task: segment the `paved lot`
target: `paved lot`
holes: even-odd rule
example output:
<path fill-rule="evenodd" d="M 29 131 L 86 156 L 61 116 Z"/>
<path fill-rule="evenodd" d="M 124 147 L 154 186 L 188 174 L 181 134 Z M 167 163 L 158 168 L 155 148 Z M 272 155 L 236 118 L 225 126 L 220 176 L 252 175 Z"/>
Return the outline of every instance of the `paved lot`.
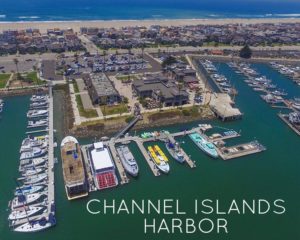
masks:
<path fill-rule="evenodd" d="M 42 63 L 42 77 L 49 80 L 63 80 L 63 76 L 57 75 L 56 74 L 56 61 L 54 60 L 43 60 Z"/>
<path fill-rule="evenodd" d="M 34 66 L 37 66 L 37 62 L 36 60 L 26 61 L 20 59 L 20 61 L 18 58 L 18 68 L 19 72 L 28 72 L 33 71 Z M 17 70 L 16 65 L 13 60 L 8 60 L 4 61 L 0 61 L 0 72 L 5 73 L 3 72 L 7 73 L 16 72 Z"/>

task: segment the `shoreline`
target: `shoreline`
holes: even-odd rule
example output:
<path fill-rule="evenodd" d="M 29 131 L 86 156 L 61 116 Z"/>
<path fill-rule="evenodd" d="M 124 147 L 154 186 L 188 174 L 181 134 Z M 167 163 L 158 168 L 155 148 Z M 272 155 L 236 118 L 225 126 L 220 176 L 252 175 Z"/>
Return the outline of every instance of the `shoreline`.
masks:
<path fill-rule="evenodd" d="M 127 27 L 143 26 L 148 27 L 152 25 L 171 26 L 198 25 L 215 25 L 238 24 L 252 24 L 275 23 L 300 23 L 300 18 L 222 18 L 218 19 L 202 18 L 197 19 L 193 18 L 194 19 L 168 19 L 138 20 L 140 19 L 132 20 L 81 20 L 59 21 L 28 21 L 6 22 L 0 22 L 0 31 L 7 30 L 20 30 L 28 28 L 38 28 L 41 32 L 45 32 L 51 28 L 58 28 L 63 29 L 72 28 L 75 32 L 79 32 L 81 27 L 100 27 L 107 28 L 112 27 L 116 28 Z"/>

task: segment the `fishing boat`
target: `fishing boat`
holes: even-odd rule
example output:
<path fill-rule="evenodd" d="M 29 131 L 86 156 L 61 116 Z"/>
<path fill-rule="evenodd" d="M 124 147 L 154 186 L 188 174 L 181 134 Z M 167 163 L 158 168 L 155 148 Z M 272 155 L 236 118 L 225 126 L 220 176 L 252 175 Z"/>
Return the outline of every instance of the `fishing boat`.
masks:
<path fill-rule="evenodd" d="M 24 184 L 27 185 L 31 185 L 37 183 L 38 183 L 44 180 L 48 177 L 47 173 L 43 173 L 39 174 L 27 177 L 24 180 Z"/>
<path fill-rule="evenodd" d="M 22 219 L 35 215 L 40 212 L 44 209 L 46 208 L 42 207 L 39 207 L 29 206 L 27 207 L 22 208 L 24 209 L 16 210 L 11 212 L 8 218 L 8 220 L 15 220 Z"/>
<path fill-rule="evenodd" d="M 217 150 L 214 144 L 205 139 L 205 138 L 198 133 L 191 133 L 193 134 L 189 134 L 189 136 L 194 143 L 204 152 L 210 156 L 214 158 L 217 158 L 218 156 Z"/>
<path fill-rule="evenodd" d="M 78 143 L 77 139 L 71 136 L 67 136 L 62 140 L 61 145 L 61 153 L 63 173 L 64 180 L 66 193 L 69 200 L 71 200 L 87 196 L 88 194 L 88 188 L 85 173 L 83 162 L 82 155 L 79 143 Z"/>
<path fill-rule="evenodd" d="M 42 217 L 41 219 L 30 221 L 15 228 L 14 227 L 14 231 L 19 232 L 38 232 L 44 230 L 53 226 L 56 224 L 56 221 L 54 216 L 51 212 L 47 220 L 45 217 Z"/>
<path fill-rule="evenodd" d="M 168 163 L 168 159 L 165 155 L 161 150 L 158 145 L 154 145 L 156 146 L 148 146 L 148 151 L 150 156 L 154 163 L 157 167 L 160 170 L 164 173 L 168 173 L 170 171 L 170 167 Z"/>
<path fill-rule="evenodd" d="M 166 147 L 171 156 L 177 161 L 181 163 L 185 162 L 185 160 L 184 156 L 183 151 L 180 147 L 178 142 L 173 143 L 169 142 L 167 142 L 166 145 Z"/>
<path fill-rule="evenodd" d="M 138 175 L 139 169 L 139 168 L 136 161 L 131 152 L 127 146 L 122 145 L 122 146 L 117 147 L 117 149 L 116 149 L 126 172 L 127 172 L 134 177 Z"/>
<path fill-rule="evenodd" d="M 41 191 L 41 190 L 45 187 L 40 185 L 34 186 L 28 185 L 30 186 L 22 186 L 17 189 L 16 188 L 15 195 L 17 196 L 31 194 Z"/>
<path fill-rule="evenodd" d="M 20 195 L 18 196 L 13 199 L 11 203 L 11 209 L 14 210 L 18 208 L 26 206 L 40 199 L 43 195 L 42 193 L 32 193 L 34 194 Z"/>
<path fill-rule="evenodd" d="M 27 114 L 27 117 L 30 118 L 34 118 L 48 116 L 48 110 L 29 110 Z"/>
<path fill-rule="evenodd" d="M 29 151 L 23 152 L 21 153 L 20 160 L 35 158 L 40 157 L 46 154 L 47 153 L 47 149 L 43 149 L 36 147 L 34 148 L 33 148 Z"/>

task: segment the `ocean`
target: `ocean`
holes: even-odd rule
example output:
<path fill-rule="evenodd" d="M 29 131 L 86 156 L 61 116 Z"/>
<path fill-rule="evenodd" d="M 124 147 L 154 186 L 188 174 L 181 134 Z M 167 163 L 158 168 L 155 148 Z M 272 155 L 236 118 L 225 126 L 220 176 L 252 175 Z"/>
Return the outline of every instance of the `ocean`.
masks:
<path fill-rule="evenodd" d="M 138 179 L 131 179 L 129 184 L 105 191 L 91 193 L 88 198 L 70 202 L 66 198 L 63 181 L 59 148 L 55 150 L 59 162 L 55 166 L 55 191 L 57 226 L 42 232 L 30 234 L 18 234 L 9 229 L 7 219 L 8 214 L 7 207 L 8 201 L 12 198 L 15 185 L 13 178 L 17 176 L 19 149 L 21 141 L 25 136 L 26 124 L 26 114 L 29 104 L 29 96 L 10 97 L 5 99 L 6 104 L 0 120 L 0 139 L 1 153 L 0 184 L 1 188 L 0 201 L 0 240 L 66 240 L 103 239 L 107 240 L 122 239 L 140 240 L 145 239 L 179 239 L 243 240 L 263 239 L 267 240 L 300 239 L 300 190 L 299 186 L 300 178 L 300 158 L 299 138 L 277 115 L 279 109 L 273 109 L 260 98 L 259 93 L 255 92 L 243 81 L 243 77 L 237 74 L 224 63 L 215 64 L 220 72 L 229 78 L 239 93 L 235 100 L 237 105 L 244 114 L 242 120 L 223 123 L 219 121 L 208 121 L 218 130 L 233 129 L 241 132 L 242 137 L 229 141 L 229 145 L 256 139 L 268 148 L 265 152 L 241 158 L 226 161 L 210 158 L 199 150 L 187 136 L 178 139 L 184 149 L 196 163 L 197 167 L 192 169 L 185 165 L 181 165 L 169 157 L 171 170 L 169 174 L 158 177 L 154 177 L 142 155 L 134 143 L 129 146 L 138 162 L 140 169 L 140 173 Z M 119 201 L 124 198 L 128 202 L 132 199 L 138 200 L 145 199 L 164 199 L 168 198 L 179 199 L 181 203 L 181 208 L 189 212 L 192 208 L 191 201 L 196 198 L 201 199 L 208 198 L 220 200 L 222 209 L 233 199 L 239 200 L 265 199 L 271 201 L 279 198 L 285 201 L 286 213 L 282 215 L 267 214 L 263 215 L 255 215 L 249 214 L 243 215 L 233 214 L 226 217 L 228 221 L 228 234 L 179 234 L 169 235 L 164 233 L 155 235 L 151 234 L 145 235 L 143 227 L 145 216 L 139 214 L 131 215 L 122 214 L 118 215 L 106 214 L 92 215 L 87 213 L 86 206 L 87 202 L 93 198 Z M 265 64 L 255 64 L 254 68 L 260 73 L 272 79 L 273 83 L 286 90 L 291 98 L 300 95 L 300 88 L 289 79 L 275 71 Z M 63 136 L 61 95 L 55 94 L 55 127 L 57 131 L 55 135 L 58 146 Z M 161 128 L 171 131 L 182 129 L 182 124 Z M 81 144 L 91 143 L 94 139 L 79 139 Z M 184 125 L 185 129 L 197 126 L 199 122 Z M 165 152 L 164 144 L 158 143 Z M 149 132 L 155 129 L 144 129 Z M 146 217 L 156 217 L 154 214 Z"/>
<path fill-rule="evenodd" d="M 7 0 L 1 0 L 0 15 L 0 22 L 31 21 L 61 21 L 84 20 L 128 20 L 171 19 L 224 18 L 280 18 L 285 17 L 296 18 L 300 18 L 300 1 L 290 0 L 245 0 L 241 1 L 237 0 L 216 0 L 212 1 L 206 0 L 151 0 L 87 0 L 61 0 L 57 1 L 53 0 L 17 0 L 13 1 Z"/>

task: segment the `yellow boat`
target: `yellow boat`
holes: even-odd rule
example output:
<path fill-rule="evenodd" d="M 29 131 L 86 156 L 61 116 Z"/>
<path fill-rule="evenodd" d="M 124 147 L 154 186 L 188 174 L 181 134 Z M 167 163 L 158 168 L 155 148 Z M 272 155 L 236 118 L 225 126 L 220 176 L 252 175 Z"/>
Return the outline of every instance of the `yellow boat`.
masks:
<path fill-rule="evenodd" d="M 168 159 L 164 153 L 163 152 L 158 145 L 155 145 L 154 147 L 155 149 L 163 159 L 163 160 L 167 162 L 168 160 Z"/>
<path fill-rule="evenodd" d="M 150 146 L 148 146 L 148 151 L 150 156 L 155 164 L 162 172 L 167 173 L 169 172 L 170 168 L 168 163 L 167 162 L 168 160 L 164 153 L 161 150 L 156 144 L 154 147 Z"/>

